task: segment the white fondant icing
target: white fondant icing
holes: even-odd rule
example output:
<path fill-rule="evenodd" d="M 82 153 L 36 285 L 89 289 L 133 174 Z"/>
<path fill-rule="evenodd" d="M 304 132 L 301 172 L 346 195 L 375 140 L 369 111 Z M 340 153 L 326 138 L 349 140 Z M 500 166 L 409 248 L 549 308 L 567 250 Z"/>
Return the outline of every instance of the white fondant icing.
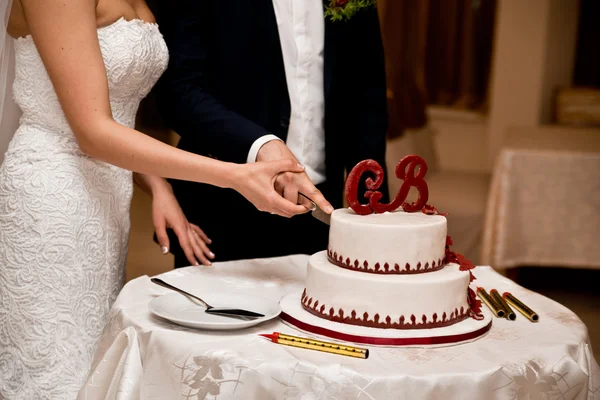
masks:
<path fill-rule="evenodd" d="M 469 271 L 460 271 L 458 264 L 448 264 L 443 269 L 428 273 L 404 275 L 391 275 L 371 274 L 345 269 L 332 264 L 327 259 L 326 252 L 322 251 L 311 256 L 308 265 L 306 283 L 306 295 L 313 300 L 312 304 L 318 301 L 320 305 L 325 305 L 328 311 L 332 306 L 337 314 L 339 309 L 343 310 L 345 316 L 349 316 L 353 310 L 360 316 L 367 312 L 371 320 L 375 314 L 379 314 L 379 320 L 383 322 L 388 315 L 392 321 L 398 321 L 402 315 L 408 324 L 411 315 L 415 315 L 417 322 L 422 322 L 422 316 L 425 315 L 428 323 L 433 322 L 433 314 L 437 314 L 437 321 L 441 320 L 444 312 L 448 319 L 453 311 L 462 309 L 468 312 L 467 294 L 470 278 Z"/>
<path fill-rule="evenodd" d="M 416 270 L 419 262 L 422 270 L 427 262 L 430 268 L 432 263 L 444 259 L 447 230 L 447 222 L 445 216 L 435 215 L 427 215 L 421 212 L 409 213 L 402 211 L 395 211 L 390 213 L 363 215 L 359 215 L 350 209 L 340 209 L 334 211 L 331 217 L 331 224 L 329 238 L 329 250 L 345 261 L 349 259 L 351 264 L 358 260 L 360 268 L 364 268 L 364 261 L 368 263 L 367 269 L 374 271 L 376 262 L 382 266 L 387 262 L 392 269 L 397 263 L 403 270 L 408 262 L 411 270 Z"/>

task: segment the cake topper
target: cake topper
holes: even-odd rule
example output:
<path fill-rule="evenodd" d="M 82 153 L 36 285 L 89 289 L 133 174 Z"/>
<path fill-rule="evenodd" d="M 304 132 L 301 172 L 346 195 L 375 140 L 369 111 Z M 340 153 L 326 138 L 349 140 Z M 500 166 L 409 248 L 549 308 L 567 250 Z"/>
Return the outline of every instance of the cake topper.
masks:
<path fill-rule="evenodd" d="M 346 197 L 351 208 L 359 215 L 367 215 L 373 213 L 381 213 L 394 211 L 401 206 L 405 212 L 415 212 L 420 210 L 427 204 L 428 196 L 428 187 L 424 178 L 427 171 L 427 164 L 422 158 L 416 155 L 407 155 L 397 164 L 395 172 L 397 178 L 401 179 L 403 182 L 395 198 L 388 204 L 379 203 L 384 195 L 378 190 L 384 182 L 385 176 L 384 170 L 379 163 L 371 159 L 362 161 L 355 166 L 349 174 L 346 181 Z M 359 202 L 358 197 L 358 189 L 361 177 L 366 172 L 371 172 L 375 174 L 375 180 L 369 177 L 365 182 L 367 190 L 364 197 L 369 199 L 369 203 L 364 205 Z M 409 203 L 405 202 L 411 187 L 415 187 L 418 191 L 418 199 L 413 203 Z M 419 171 L 415 174 L 416 167 L 419 167 Z"/>

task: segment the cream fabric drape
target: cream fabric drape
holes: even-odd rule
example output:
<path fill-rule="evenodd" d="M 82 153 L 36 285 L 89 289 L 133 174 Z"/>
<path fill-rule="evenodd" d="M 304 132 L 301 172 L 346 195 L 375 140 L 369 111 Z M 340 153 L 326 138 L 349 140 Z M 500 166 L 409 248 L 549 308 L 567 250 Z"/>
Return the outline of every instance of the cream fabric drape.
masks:
<path fill-rule="evenodd" d="M 582 268 L 600 268 L 600 248 L 598 240 L 600 229 L 600 153 L 549 149 L 543 150 L 520 148 L 509 148 L 502 151 L 495 168 L 489 195 L 484 233 L 482 263 L 491 265 L 498 270 L 521 266 L 552 266 Z"/>
<path fill-rule="evenodd" d="M 173 325 L 150 314 L 147 303 L 167 290 L 152 284 L 146 275 L 128 283 L 114 305 L 109 323 L 97 350 L 95 365 L 79 398 L 87 400 L 110 398 L 114 392 L 118 399 L 279 399 L 486 399 L 528 398 L 535 399 L 600 399 L 600 370 L 590 347 L 586 327 L 571 311 L 549 299 L 520 287 L 487 267 L 479 267 L 474 270 L 477 286 L 511 292 L 539 313 L 540 323 L 531 323 L 519 314 L 515 322 L 495 318 L 491 331 L 475 342 L 454 346 L 435 348 L 370 348 L 370 357 L 364 360 L 272 344 L 256 334 L 276 331 L 299 335 L 303 334 L 277 320 L 246 330 L 227 332 L 193 330 Z M 160 278 L 200 296 L 214 290 L 244 292 L 277 300 L 287 293 L 302 290 L 308 257 L 303 255 L 270 259 L 219 263 L 210 268 L 191 267 L 166 273 Z"/>

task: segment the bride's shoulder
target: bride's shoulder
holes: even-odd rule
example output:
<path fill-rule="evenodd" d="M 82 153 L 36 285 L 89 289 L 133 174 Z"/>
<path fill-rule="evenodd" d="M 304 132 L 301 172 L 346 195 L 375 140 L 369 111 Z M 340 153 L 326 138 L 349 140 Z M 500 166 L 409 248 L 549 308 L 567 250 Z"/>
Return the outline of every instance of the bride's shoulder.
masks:
<path fill-rule="evenodd" d="M 12 2 L 10 10 L 10 15 L 7 26 L 7 31 L 10 36 L 14 38 L 25 37 L 31 34 L 31 30 L 28 24 L 25 16 L 25 12 L 23 6 L 22 0 L 7 0 Z M 99 2 L 101 0 L 93 0 L 96 8 L 98 8 Z M 144 2 L 144 0 L 132 0 L 137 1 Z"/>

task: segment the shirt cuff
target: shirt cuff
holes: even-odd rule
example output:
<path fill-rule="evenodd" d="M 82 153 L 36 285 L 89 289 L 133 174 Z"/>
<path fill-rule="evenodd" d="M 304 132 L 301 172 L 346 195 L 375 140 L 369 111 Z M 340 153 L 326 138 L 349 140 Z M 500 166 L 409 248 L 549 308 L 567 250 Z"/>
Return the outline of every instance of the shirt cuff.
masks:
<path fill-rule="evenodd" d="M 247 159 L 247 163 L 251 163 L 256 162 L 256 158 L 259 151 L 262 146 L 268 142 L 275 140 L 281 140 L 280 138 L 272 134 L 268 134 L 263 136 L 262 136 L 255 140 L 250 149 L 248 155 Z"/>

